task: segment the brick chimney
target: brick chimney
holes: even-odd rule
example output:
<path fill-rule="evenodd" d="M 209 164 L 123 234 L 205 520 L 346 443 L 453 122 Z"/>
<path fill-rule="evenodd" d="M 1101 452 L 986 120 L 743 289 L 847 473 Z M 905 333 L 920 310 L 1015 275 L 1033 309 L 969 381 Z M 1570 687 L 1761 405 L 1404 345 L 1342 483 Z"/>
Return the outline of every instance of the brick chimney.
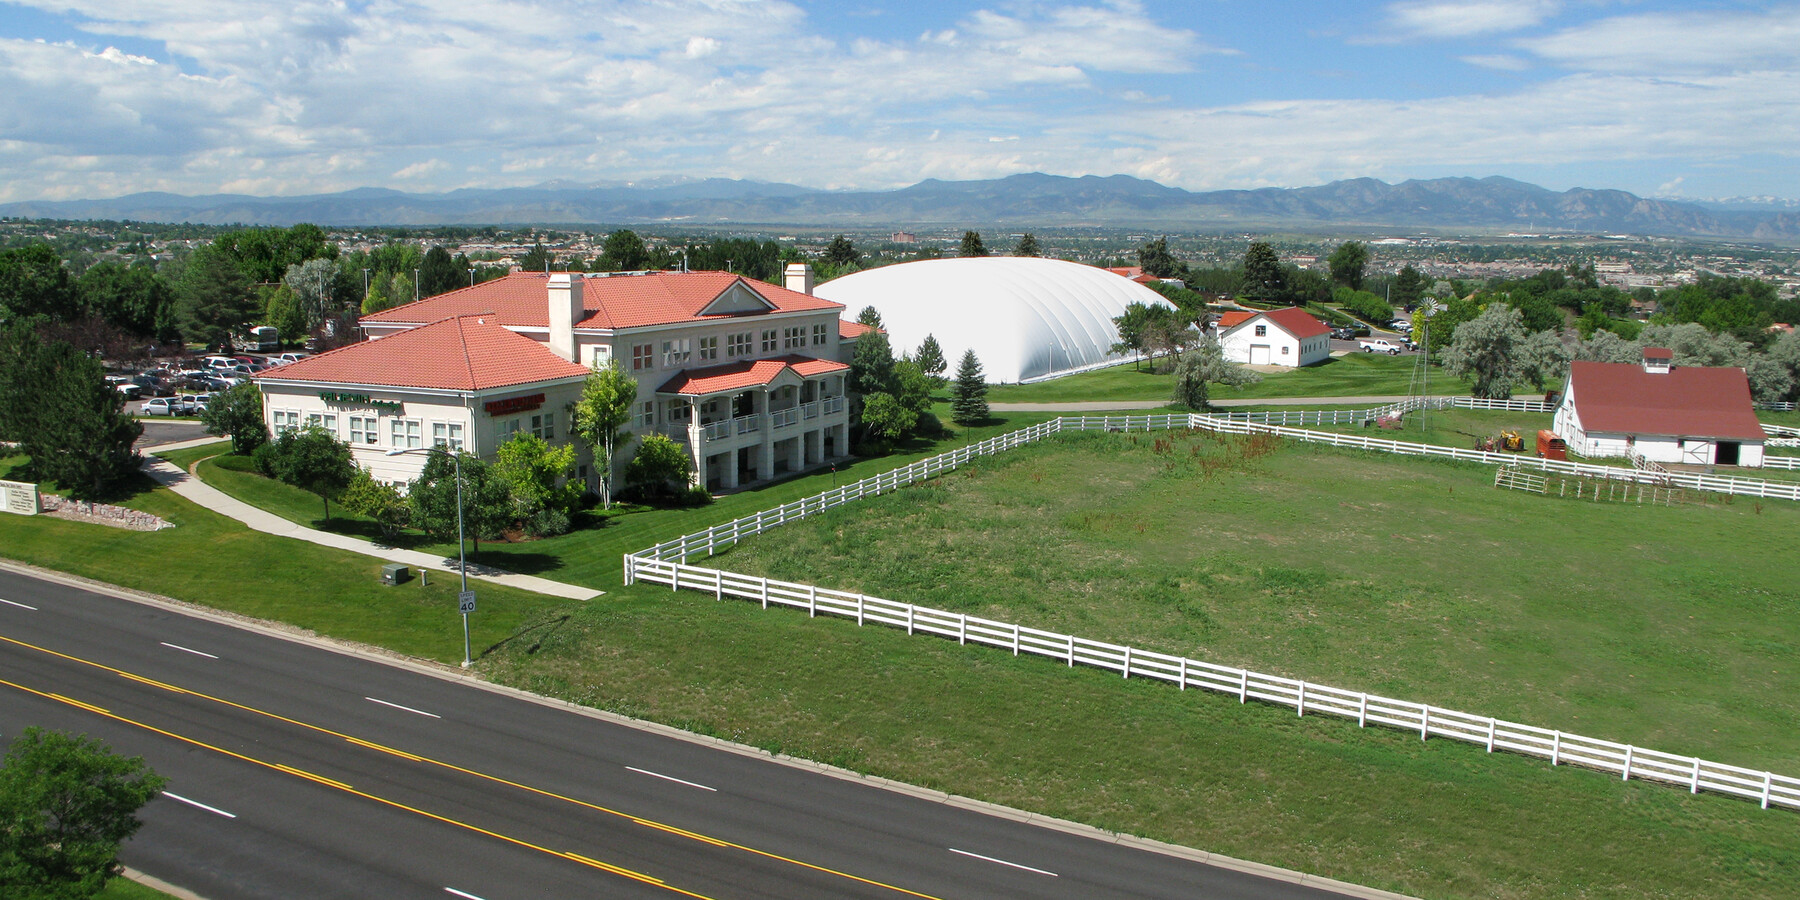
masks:
<path fill-rule="evenodd" d="M 1643 367 L 1645 372 L 1651 374 L 1666 374 L 1670 372 L 1672 365 L 1672 351 L 1666 348 L 1646 347 L 1643 350 Z"/>
<path fill-rule="evenodd" d="M 548 348 L 560 357 L 573 362 L 578 362 L 575 338 L 573 331 L 575 324 L 585 318 L 583 291 L 584 276 L 580 274 L 556 273 L 549 276 L 547 291 L 549 333 Z"/>
<path fill-rule="evenodd" d="M 809 295 L 813 294 L 814 282 L 814 274 L 808 265 L 804 263 L 791 263 L 785 267 L 785 286 L 788 290 Z"/>

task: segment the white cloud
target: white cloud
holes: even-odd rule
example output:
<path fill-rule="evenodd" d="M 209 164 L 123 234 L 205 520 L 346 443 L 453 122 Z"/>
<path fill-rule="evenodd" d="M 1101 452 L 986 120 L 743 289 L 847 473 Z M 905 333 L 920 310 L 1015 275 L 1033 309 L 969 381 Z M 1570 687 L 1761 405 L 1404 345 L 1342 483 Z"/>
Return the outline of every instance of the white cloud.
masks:
<path fill-rule="evenodd" d="M 1459 38 L 1514 31 L 1537 25 L 1559 11 L 1561 3 L 1556 0 L 1466 0 L 1459 2 L 1440 0 L 1393 3 L 1387 9 L 1390 27 L 1406 36 L 1426 38 Z"/>
<path fill-rule="evenodd" d="M 1459 57 L 1464 62 L 1478 67 L 1503 71 L 1523 71 L 1531 68 L 1531 62 L 1520 57 L 1504 54 L 1491 54 L 1489 55 L 1474 55 Z"/>
<path fill-rule="evenodd" d="M 1656 14 L 1614 17 L 1563 30 L 1553 35 L 1520 42 L 1523 46 L 1539 56 L 1575 70 L 1621 72 L 1654 75 L 1739 72 L 1763 69 L 1800 70 L 1800 6 L 1788 5 L 1760 11 L 1713 11 L 1704 13 Z"/>

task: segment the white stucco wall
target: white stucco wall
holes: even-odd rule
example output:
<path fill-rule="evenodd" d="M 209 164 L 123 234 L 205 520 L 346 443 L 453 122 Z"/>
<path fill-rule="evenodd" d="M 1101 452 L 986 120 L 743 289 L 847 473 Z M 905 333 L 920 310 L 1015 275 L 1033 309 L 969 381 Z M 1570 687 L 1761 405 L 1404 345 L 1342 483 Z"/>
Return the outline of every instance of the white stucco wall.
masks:
<path fill-rule="evenodd" d="M 1321 335 L 1304 340 L 1298 339 L 1275 323 L 1264 320 L 1249 320 L 1221 336 L 1221 347 L 1227 359 L 1244 364 L 1252 363 L 1294 367 L 1309 365 L 1329 357 L 1329 335 Z M 1269 346 L 1268 360 L 1254 359 L 1253 348 L 1262 345 Z M 1258 326 L 1266 326 L 1266 334 L 1258 337 L 1254 332 Z"/>

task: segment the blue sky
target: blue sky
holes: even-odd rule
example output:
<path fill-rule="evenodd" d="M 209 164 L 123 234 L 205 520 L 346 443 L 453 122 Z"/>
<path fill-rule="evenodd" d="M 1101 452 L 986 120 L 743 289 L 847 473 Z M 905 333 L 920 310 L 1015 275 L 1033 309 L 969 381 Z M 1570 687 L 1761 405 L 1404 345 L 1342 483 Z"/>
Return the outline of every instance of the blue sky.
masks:
<path fill-rule="evenodd" d="M 1800 3 L 1660 2 L 1653 0 L 1402 0 L 1386 3 L 1115 0 L 968 3 L 783 0 L 327 0 L 0 0 L 0 200 L 105 197 L 146 190 L 294 195 L 372 186 L 419 190 L 694 177 L 745 178 L 835 189 L 888 189 L 927 179 L 990 178 L 1034 170 L 1069 176 L 1127 174 L 1195 190 L 1313 185 L 1337 179 L 1504 175 L 1558 189 L 1581 186 L 1673 197 L 1800 196 Z"/>

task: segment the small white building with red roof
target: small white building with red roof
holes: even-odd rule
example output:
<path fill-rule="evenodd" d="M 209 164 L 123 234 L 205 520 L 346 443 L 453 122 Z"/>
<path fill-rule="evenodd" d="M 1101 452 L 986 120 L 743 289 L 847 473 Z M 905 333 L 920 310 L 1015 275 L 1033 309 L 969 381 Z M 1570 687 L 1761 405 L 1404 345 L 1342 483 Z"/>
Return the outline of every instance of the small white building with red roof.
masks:
<path fill-rule="evenodd" d="M 1762 467 L 1766 434 L 1756 416 L 1747 376 L 1742 368 L 1673 366 L 1671 350 L 1645 347 L 1641 364 L 1574 361 L 1554 415 L 1553 429 L 1571 451 L 1586 457 L 1626 457 L 1635 453 L 1658 463 Z"/>
<path fill-rule="evenodd" d="M 1226 359 L 1245 364 L 1300 367 L 1325 360 L 1330 356 L 1330 328 L 1297 306 L 1265 311 L 1230 311 L 1221 315 L 1214 325 Z"/>
<path fill-rule="evenodd" d="M 265 395 L 265 417 L 273 433 L 316 424 L 351 442 L 357 460 L 383 481 L 411 481 L 423 467 L 425 454 L 390 456 L 389 451 L 440 446 L 489 456 L 516 431 L 530 431 L 557 445 L 571 440 L 569 412 L 591 367 L 617 360 L 639 384 L 630 430 L 635 436 L 661 432 L 688 446 L 695 462 L 697 483 L 720 491 L 825 464 L 849 453 L 845 376 L 856 333 L 839 319 L 843 306 L 811 295 L 810 269 L 790 265 L 787 288 L 722 272 L 660 272 L 623 274 L 519 273 L 363 317 L 361 327 L 370 339 L 265 372 L 257 379 Z M 613 462 L 619 472 L 633 452 L 629 441 Z M 592 488 L 597 473 L 584 463 L 579 477 Z"/>

